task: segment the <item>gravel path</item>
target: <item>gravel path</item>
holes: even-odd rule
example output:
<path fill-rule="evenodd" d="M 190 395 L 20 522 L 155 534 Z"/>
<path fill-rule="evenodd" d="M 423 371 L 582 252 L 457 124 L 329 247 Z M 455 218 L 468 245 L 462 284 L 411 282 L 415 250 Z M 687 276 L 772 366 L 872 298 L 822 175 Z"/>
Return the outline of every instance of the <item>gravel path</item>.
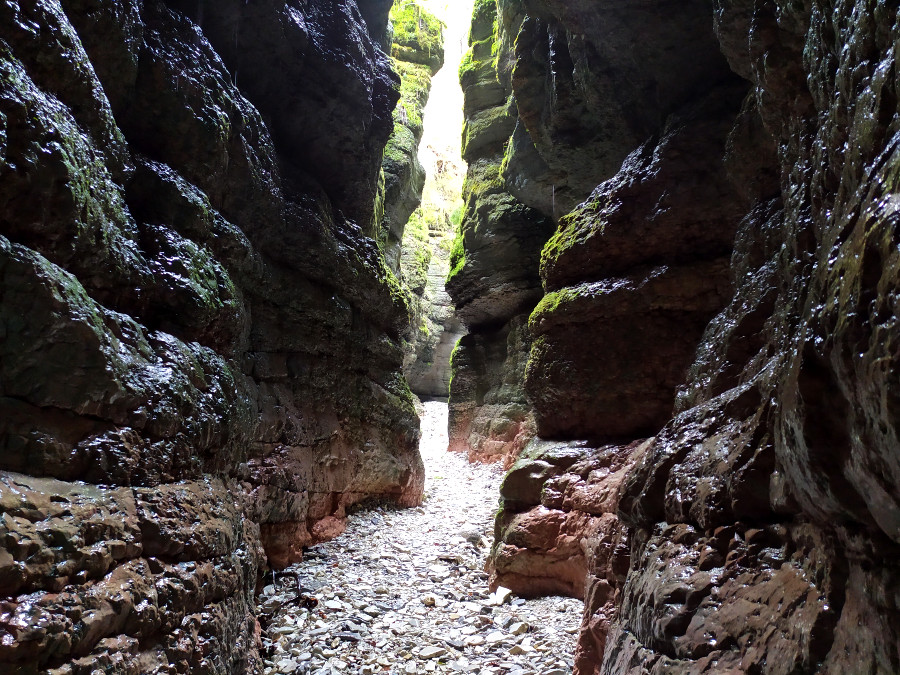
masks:
<path fill-rule="evenodd" d="M 519 599 L 500 588 L 494 595 L 488 590 L 484 564 L 492 539 L 493 519 L 502 472 L 497 466 L 469 465 L 465 458 L 447 451 L 447 405 L 428 401 L 423 419 L 421 451 L 427 468 L 424 506 L 406 510 L 380 508 L 351 516 L 345 533 L 332 541 L 309 548 L 305 559 L 264 590 L 260 607 L 267 673 L 304 674 L 355 673 L 366 674 L 457 673 L 561 675 L 570 673 L 575 639 L 581 616 L 582 602 L 567 598 Z M 296 601 L 295 576 L 304 594 Z"/>

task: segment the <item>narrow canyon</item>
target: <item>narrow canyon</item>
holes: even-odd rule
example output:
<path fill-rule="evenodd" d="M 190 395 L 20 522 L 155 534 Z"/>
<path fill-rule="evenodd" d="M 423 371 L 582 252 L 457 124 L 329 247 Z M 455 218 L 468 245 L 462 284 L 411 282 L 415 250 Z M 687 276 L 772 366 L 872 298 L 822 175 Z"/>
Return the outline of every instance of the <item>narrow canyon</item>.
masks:
<path fill-rule="evenodd" d="M 900 674 L 900 2 L 879 0 L 0 0 L 0 675 L 290 674 L 464 672 L 504 675 Z"/>

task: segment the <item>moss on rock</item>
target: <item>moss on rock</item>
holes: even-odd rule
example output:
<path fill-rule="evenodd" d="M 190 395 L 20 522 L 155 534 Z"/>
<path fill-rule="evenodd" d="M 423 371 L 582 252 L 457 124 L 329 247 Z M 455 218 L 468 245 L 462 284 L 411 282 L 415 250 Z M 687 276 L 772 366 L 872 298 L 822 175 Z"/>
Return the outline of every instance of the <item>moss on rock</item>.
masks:
<path fill-rule="evenodd" d="M 412 0 L 396 0 L 390 11 L 390 20 L 393 26 L 393 36 L 391 54 L 397 60 L 426 65 L 431 69 L 431 74 L 436 73 L 443 64 L 444 56 L 443 34 L 444 24 L 439 19 Z"/>
<path fill-rule="evenodd" d="M 399 273 L 401 241 L 407 221 L 420 203 L 425 179 L 424 170 L 418 160 L 418 148 L 423 132 L 423 112 L 429 96 L 432 76 L 443 64 L 443 24 L 438 19 L 411 0 L 396 0 L 390 14 L 394 32 L 392 51 L 392 65 L 399 75 L 399 101 L 393 113 L 394 130 L 386 146 L 383 159 L 384 183 L 381 198 L 382 208 L 378 214 L 377 241 L 392 270 Z"/>
<path fill-rule="evenodd" d="M 464 239 L 462 229 L 458 228 L 451 247 L 450 256 L 450 271 L 448 272 L 447 281 L 449 282 L 464 268 L 466 260 L 464 244 Z"/>
<path fill-rule="evenodd" d="M 430 92 L 432 74 L 428 67 L 417 63 L 394 59 L 393 65 L 401 77 L 400 93 L 401 97 L 394 114 L 395 126 L 398 122 L 412 129 L 420 138 L 422 131 L 422 114 Z"/>

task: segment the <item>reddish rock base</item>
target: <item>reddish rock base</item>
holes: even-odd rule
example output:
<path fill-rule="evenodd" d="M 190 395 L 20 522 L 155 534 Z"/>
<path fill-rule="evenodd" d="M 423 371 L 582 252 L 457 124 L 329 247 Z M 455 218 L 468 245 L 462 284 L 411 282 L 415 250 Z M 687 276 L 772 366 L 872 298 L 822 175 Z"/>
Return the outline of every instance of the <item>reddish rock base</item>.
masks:
<path fill-rule="evenodd" d="M 452 378 L 450 388 L 449 413 L 449 446 L 451 451 L 466 453 L 470 460 L 487 463 L 500 462 L 506 468 L 510 467 L 535 435 L 536 427 L 531 406 L 526 398 L 522 385 L 530 341 L 524 315 L 518 315 L 499 329 L 475 332 L 461 338 L 454 351 L 451 363 Z"/>
<path fill-rule="evenodd" d="M 630 538 L 616 515 L 622 483 L 647 449 L 649 442 L 637 442 L 624 446 L 609 445 L 594 449 L 583 443 L 558 443 L 534 440 L 506 476 L 501 488 L 502 506 L 496 521 L 495 543 L 490 560 L 492 587 L 502 585 L 525 597 L 552 594 L 571 595 L 585 600 L 585 618 L 577 658 L 579 664 L 599 663 L 609 626 L 617 614 L 620 591 L 628 569 Z"/>
<path fill-rule="evenodd" d="M 109 488 L 4 473 L 0 477 L 0 504 L 5 515 L 1 529 L 4 549 L 0 556 L 0 593 L 8 597 L 0 603 L 0 661 L 17 673 L 38 673 L 38 662 L 52 675 L 92 673 L 98 669 L 131 675 L 159 672 L 260 672 L 253 594 L 264 558 L 259 541 L 259 527 L 242 514 L 239 485 L 218 479 L 184 482 L 151 489 Z"/>

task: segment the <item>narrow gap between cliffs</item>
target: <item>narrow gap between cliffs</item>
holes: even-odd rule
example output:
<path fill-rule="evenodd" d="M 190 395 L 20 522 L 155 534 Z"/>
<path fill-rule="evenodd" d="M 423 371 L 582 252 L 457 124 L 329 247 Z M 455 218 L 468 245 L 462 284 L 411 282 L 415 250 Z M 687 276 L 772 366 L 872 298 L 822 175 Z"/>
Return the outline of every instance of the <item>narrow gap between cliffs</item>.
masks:
<path fill-rule="evenodd" d="M 413 115 L 421 114 L 424 128 L 417 155 L 426 175 L 421 202 L 409 218 L 398 242 L 387 239 L 383 249 L 411 297 L 412 324 L 403 371 L 413 393 L 426 402 L 419 407 L 422 434 L 420 448 L 426 472 L 422 506 L 407 510 L 385 505 L 351 514 L 342 535 L 304 550 L 304 560 L 273 576 L 258 600 L 266 673 L 329 675 L 333 673 L 459 673 L 559 675 L 571 673 L 583 605 L 580 600 L 558 597 L 523 599 L 503 588 L 491 589 L 487 568 L 503 471 L 500 464 L 470 464 L 465 454 L 448 451 L 448 404 L 451 351 L 465 332 L 445 288 L 456 231 L 463 212 L 462 189 L 467 167 L 460 154 L 460 132 L 463 127 L 463 97 L 458 78 L 472 12 L 472 1 L 456 3 L 422 0 L 418 4 L 444 20 L 444 66 L 431 79 L 430 96 L 424 110 L 415 108 L 414 99 L 401 98 L 395 124 L 410 126 L 403 106 Z M 422 73 L 420 67 L 396 64 L 401 73 Z M 419 11 L 401 4 L 400 11 Z"/>

